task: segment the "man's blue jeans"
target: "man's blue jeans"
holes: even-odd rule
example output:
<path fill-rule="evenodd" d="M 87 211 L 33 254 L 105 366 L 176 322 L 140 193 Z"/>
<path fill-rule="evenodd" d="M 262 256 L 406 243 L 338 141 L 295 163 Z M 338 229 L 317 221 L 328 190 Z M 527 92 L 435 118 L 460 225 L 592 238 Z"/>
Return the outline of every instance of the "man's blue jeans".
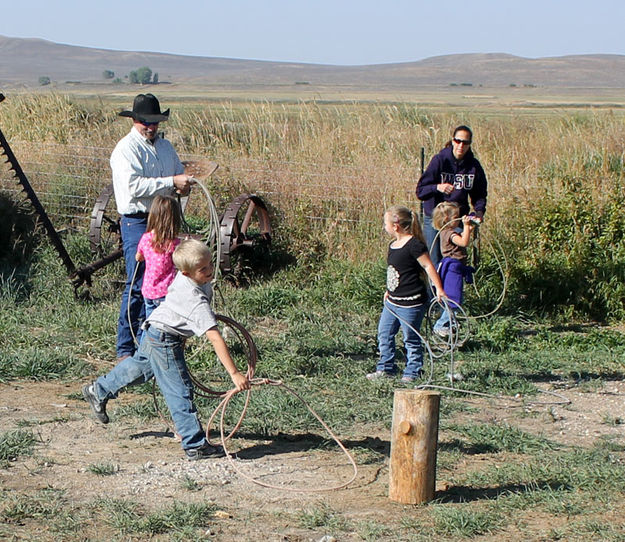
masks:
<path fill-rule="evenodd" d="M 118 392 L 124 387 L 143 383 L 148 381 L 154 376 L 167 404 L 177 432 L 181 435 L 183 449 L 194 449 L 207 443 L 204 432 L 199 421 L 193 401 L 193 387 L 184 357 L 183 337 L 160 331 L 150 326 L 144 333 L 139 349 L 135 355 L 125 359 L 112 369 L 109 373 L 98 378 L 95 383 L 95 394 L 100 401 L 117 397 Z"/>
<path fill-rule="evenodd" d="M 438 265 L 442 259 L 442 255 L 440 249 L 440 236 L 434 241 L 439 232 L 439 231 L 434 228 L 431 216 L 424 215 L 423 220 L 423 231 L 427 246 L 430 253 L 430 258 L 435 268 L 438 268 Z"/>
<path fill-rule="evenodd" d="M 417 378 L 422 369 L 423 363 L 423 349 L 421 340 L 416 331 L 419 331 L 426 309 L 426 304 L 415 307 L 401 307 L 385 301 L 378 327 L 378 345 L 380 353 L 380 358 L 376 367 L 376 371 L 383 371 L 389 374 L 397 374 L 397 368 L 395 357 L 396 349 L 395 338 L 400 328 L 402 330 L 407 361 L 403 376 Z"/>
<path fill-rule="evenodd" d="M 139 343 L 141 334 L 141 325 L 145 317 L 145 306 L 141 292 L 144 264 L 139 265 L 134 281 L 132 280 L 137 264 L 135 258 L 138 244 L 141 237 L 146 230 L 147 224 L 147 218 L 134 218 L 122 216 L 120 220 L 122 243 L 126 269 L 126 281 L 121 304 L 118 322 L 117 341 L 117 356 L 133 355 L 136 350 L 135 337 Z M 127 313 L 130 312 L 130 321 Z"/>

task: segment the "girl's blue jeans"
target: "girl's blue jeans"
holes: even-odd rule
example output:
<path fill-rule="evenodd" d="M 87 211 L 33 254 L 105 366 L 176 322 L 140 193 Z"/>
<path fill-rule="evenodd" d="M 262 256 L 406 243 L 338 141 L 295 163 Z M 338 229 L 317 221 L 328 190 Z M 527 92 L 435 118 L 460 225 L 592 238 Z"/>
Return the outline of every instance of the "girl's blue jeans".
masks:
<path fill-rule="evenodd" d="M 417 378 L 422 369 L 423 363 L 423 348 L 421 340 L 418 334 L 426 309 L 426 304 L 414 307 L 402 307 L 392 304 L 385 300 L 383 309 L 378 326 L 378 345 L 380 356 L 376 369 L 378 371 L 383 371 L 388 374 L 397 374 L 397 365 L 395 359 L 396 348 L 395 339 L 400 327 L 402 331 L 407 361 L 403 376 Z"/>
<path fill-rule="evenodd" d="M 100 376 L 95 383 L 95 395 L 100 400 L 116 398 L 119 391 L 128 386 L 140 384 L 148 381 L 154 376 L 163 395 L 173 420 L 176 430 L 182 436 L 182 448 L 186 450 L 200 447 L 207 443 L 204 432 L 199 421 L 193 401 L 193 387 L 184 357 L 183 337 L 160 331 L 150 326 L 144 333 L 139 349 L 133 356 L 125 359 L 117 365 L 106 375 Z"/>
<path fill-rule="evenodd" d="M 444 308 L 441 315 L 434 325 L 433 330 L 437 331 L 450 326 L 450 318 L 449 313 L 446 308 L 445 310 Z M 456 312 L 455 311 L 452 307 L 452 312 Z"/>
<path fill-rule="evenodd" d="M 154 310 L 156 308 L 165 300 L 165 296 L 160 298 L 152 299 L 144 298 L 145 306 L 145 316 L 146 320 Z"/>

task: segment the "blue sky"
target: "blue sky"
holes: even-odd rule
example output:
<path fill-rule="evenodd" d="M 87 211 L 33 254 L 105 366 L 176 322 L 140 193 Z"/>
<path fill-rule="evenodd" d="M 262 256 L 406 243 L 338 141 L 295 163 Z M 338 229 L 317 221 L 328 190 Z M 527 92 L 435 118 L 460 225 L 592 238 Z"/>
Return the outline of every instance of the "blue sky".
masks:
<path fill-rule="evenodd" d="M 29 37 L 82 46 L 133 51 L 155 51 L 189 55 L 350 65 L 412 61 L 444 54 L 502 52 L 531 58 L 572 54 L 599 53 L 625 54 L 625 0 L 523 0 L 516 3 L 503 0 L 449 0 L 445 2 L 413 0 L 195 0 L 107 0 L 99 2 L 68 0 L 5 0 L 0 13 L 0 36 Z"/>

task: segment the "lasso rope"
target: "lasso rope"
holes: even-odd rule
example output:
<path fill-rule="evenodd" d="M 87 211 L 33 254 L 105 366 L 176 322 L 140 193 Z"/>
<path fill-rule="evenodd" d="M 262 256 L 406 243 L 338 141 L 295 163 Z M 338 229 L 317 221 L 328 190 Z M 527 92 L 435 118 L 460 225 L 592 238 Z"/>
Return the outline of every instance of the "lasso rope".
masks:
<path fill-rule="evenodd" d="M 358 470 L 357 465 L 353 457 L 343 444 L 326 423 L 299 394 L 279 380 L 255 378 L 250 380 L 251 386 L 260 386 L 264 385 L 279 386 L 300 400 L 308 410 L 318 421 L 346 455 L 353 468 L 353 473 L 351 477 L 348 481 L 334 486 L 315 488 L 301 488 L 278 486 L 266 483 L 250 476 L 241 470 L 236 464 L 230 453 L 227 451 L 226 443 L 229 439 L 239 428 L 245 413 L 247 406 L 247 401 L 245 404 L 241 415 L 237 424 L 227 436 L 224 435 L 224 423 L 225 413 L 228 405 L 233 396 L 238 392 L 234 389 L 227 392 L 220 403 L 214 411 L 207 424 L 206 434 L 209 441 L 210 429 L 214 419 L 220 412 L 220 422 L 219 427 L 221 440 L 220 442 L 228 459 L 236 472 L 249 481 L 261 486 L 268 488 L 294 492 L 316 493 L 337 490 L 344 488 L 351 484 L 357 478 Z"/>
<path fill-rule="evenodd" d="M 220 442 L 229 461 L 237 473 L 251 482 L 264 487 L 294 492 L 323 492 L 336 490 L 344 488 L 353 482 L 357 476 L 358 469 L 354 458 L 331 429 L 324 421 L 300 395 L 281 381 L 267 378 L 254 378 L 255 360 L 255 350 L 248 354 L 248 368 L 246 374 L 252 387 L 267 385 L 280 387 L 290 393 L 302 402 L 307 409 L 318 421 L 345 454 L 353 468 L 353 474 L 349 480 L 337 485 L 319 488 L 298 488 L 278 486 L 266 483 L 250 476 L 239 468 L 227 448 L 226 443 L 239 430 L 247 411 L 251 396 L 252 388 L 247 390 L 243 408 L 233 429 L 226 435 L 224 430 L 226 409 L 232 398 L 238 393 L 235 388 L 224 392 L 218 392 L 204 386 L 200 387 L 211 395 L 221 397 L 221 401 L 210 416 L 206 428 L 206 439 L 211 444 L 210 433 L 213 422 L 219 413 L 219 426 Z M 153 397 L 156 410 L 160 418 L 167 426 L 171 428 L 170 422 L 162 413 L 158 405 L 156 394 L 156 382 L 153 382 Z M 222 315 L 216 315 L 220 321 L 235 322 Z M 198 386 L 198 379 L 189 372 L 194 385 Z M 239 327 L 243 330 L 242 326 L 237 323 Z M 247 331 L 243 332 L 248 335 Z"/>
<path fill-rule="evenodd" d="M 416 330 L 408 323 L 390 309 L 391 313 L 418 335 L 427 351 L 430 364 L 430 372 L 425 382 L 416 386 L 417 389 L 437 389 L 500 400 L 524 404 L 541 405 L 564 405 L 572 403 L 569 399 L 562 395 L 552 391 L 539 389 L 539 393 L 555 396 L 559 400 L 554 402 L 523 401 L 519 398 L 473 391 L 453 387 L 454 381 L 459 380 L 455 372 L 455 350 L 464 344 L 470 335 L 469 321 L 487 317 L 497 312 L 503 303 L 507 292 L 508 276 L 508 265 L 505 253 L 500 243 L 496 240 L 499 251 L 495 250 L 492 242 L 487 238 L 486 240 L 490 247 L 502 277 L 502 290 L 498 298 L 495 308 L 487 313 L 478 315 L 468 315 L 464 309 L 456 302 L 447 298 L 438 303 L 432 283 L 429 284 L 433 299 L 426 313 L 426 320 L 431 320 L 435 311 L 439 309 L 446 311 L 449 317 L 449 333 L 446 341 L 435 344 L 439 352 L 435 354 L 429 342 Z M 443 386 L 431 384 L 434 371 L 433 367 L 434 359 L 441 358 L 449 353 L 449 379 L 452 386 Z M 436 244 L 442 230 L 453 223 L 462 220 L 459 216 L 442 225 L 432 243 L 432 248 Z M 458 318 L 458 312 L 462 315 L 464 332 Z M 477 233 L 476 239 L 481 241 L 482 237 Z M 474 279 L 474 290 L 479 293 Z M 450 303 L 455 306 L 452 311 Z"/>
<path fill-rule="evenodd" d="M 233 429 L 226 436 L 224 429 L 225 424 L 224 420 L 227 407 L 234 395 L 238 393 L 236 389 L 232 389 L 222 392 L 214 390 L 204 385 L 189 371 L 197 395 L 206 397 L 211 396 L 221 397 L 221 401 L 208 420 L 206 431 L 206 439 L 210 444 L 210 431 L 214 418 L 220 413 L 219 431 L 222 445 L 228 459 L 237 473 L 251 482 L 264 487 L 294 492 L 323 492 L 341 489 L 346 487 L 354 481 L 358 473 L 358 469 L 354 458 L 325 422 L 300 395 L 279 380 L 254 378 L 257 355 L 256 347 L 249 333 L 239 324 L 228 316 L 216 315 L 217 319 L 233 330 L 239 340 L 246 343 L 248 360 L 246 376 L 253 387 L 265 385 L 278 386 L 290 393 L 301 401 L 309 411 L 318 421 L 345 454 L 353 468 L 353 474 L 348 481 L 334 486 L 318 488 L 298 488 L 277 486 L 265 483 L 248 475 L 237 466 L 232 456 L 226 448 L 226 443 L 236 432 L 240 427 L 246 414 L 251 397 L 252 388 L 247 391 L 242 411 Z M 214 246 L 214 263 L 215 274 L 211 282 L 213 289 L 217 291 L 218 274 L 220 269 L 221 249 L 218 232 L 219 218 L 214 202 L 208 190 L 200 180 L 193 178 L 192 182 L 200 187 L 204 193 L 209 204 L 210 216 L 210 225 L 204 232 L 210 246 Z M 153 400 L 157 414 L 167 427 L 171 428 L 171 423 L 160 410 L 156 393 L 156 383 L 154 379 L 152 390 Z M 135 266 L 130 288 L 131 292 L 134 283 L 139 265 Z M 188 226 L 183 214 L 183 222 Z M 136 338 L 133 332 L 133 337 L 138 347 Z M 130 322 L 130 309 L 127 316 Z"/>
<path fill-rule="evenodd" d="M 506 297 L 508 285 L 508 264 L 505 252 L 499 241 L 495 238 L 494 243 L 487 237 L 485 240 L 491 250 L 490 252 L 495 260 L 502 280 L 502 290 L 497 298 L 497 302 L 494 308 L 487 313 L 476 315 L 464 315 L 474 320 L 485 318 L 494 314 L 500 309 Z M 444 223 L 438 231 L 432 242 L 429 253 L 431 254 L 433 249 L 439 240 L 441 231 L 450 225 L 463 219 L 459 217 Z M 480 233 L 479 225 L 476 225 L 475 236 L 472 236 L 471 243 L 472 245 L 477 242 L 479 247 L 478 250 L 481 250 L 481 241 L 483 237 Z M 473 284 L 473 288 L 477 296 L 481 297 L 477 288 L 477 282 L 474 278 Z M 479 267 L 477 267 L 474 276 L 479 272 Z M 497 251 L 495 248 L 495 243 L 497 246 Z"/>
<path fill-rule="evenodd" d="M 436 357 L 429 343 L 421 333 L 408 322 L 402 318 L 387 305 L 386 306 L 387 310 L 412 330 L 419 338 L 427 353 L 430 369 L 422 383 L 415 385 L 415 389 L 437 389 L 450 391 L 469 395 L 473 395 L 487 398 L 515 403 L 515 407 L 526 405 L 566 405 L 571 404 L 571 400 L 562 395 L 552 391 L 539 389 L 538 392 L 556 397 L 560 400 L 553 402 L 531 401 L 526 401 L 519 397 L 512 397 L 499 394 L 498 395 L 480 392 L 453 387 L 453 383 L 457 379 L 454 374 L 454 354 L 456 347 L 456 343 L 451 334 L 451 328 L 454 324 L 458 325 L 454 312 L 449 310 L 450 308 L 448 298 L 441 301 L 443 307 L 447 309 L 450 317 L 450 337 L 449 341 L 450 367 L 449 375 L 452 386 L 443 386 L 432 384 L 434 369 L 434 361 Z M 431 302 L 430 306 L 440 303 L 435 297 Z"/>
<path fill-rule="evenodd" d="M 239 429 L 245 416 L 250 401 L 252 389 L 247 390 L 243 408 L 233 429 L 226 435 L 224 430 L 226 409 L 231 400 L 238 392 L 234 389 L 220 392 L 203 385 L 189 370 L 190 375 L 194 385 L 209 396 L 217 396 L 221 398 L 219 405 L 214 410 L 207 423 L 206 432 L 206 439 L 210 444 L 210 431 L 216 416 L 220 413 L 219 431 L 221 444 L 229 460 L 236 472 L 246 479 L 264 487 L 295 492 L 323 492 L 341 489 L 352 483 L 356 477 L 358 472 L 357 466 L 353 457 L 342 443 L 325 422 L 299 394 L 279 380 L 264 378 L 254 378 L 255 369 L 257 358 L 257 350 L 249 333 L 239 324 L 230 318 L 223 315 L 216 315 L 217 319 L 235 330 L 240 341 L 242 335 L 247 345 L 246 354 L 248 363 L 246 375 L 252 386 L 256 387 L 264 385 L 279 386 L 299 399 L 319 422 L 346 455 L 353 468 L 353 475 L 348 481 L 334 486 L 319 488 L 293 488 L 271 485 L 249 476 L 238 467 L 226 447 L 226 443 Z M 153 382 L 153 397 L 156 410 L 160 418 L 171 429 L 171 423 L 163 414 L 159 408 L 156 393 L 156 382 Z"/>

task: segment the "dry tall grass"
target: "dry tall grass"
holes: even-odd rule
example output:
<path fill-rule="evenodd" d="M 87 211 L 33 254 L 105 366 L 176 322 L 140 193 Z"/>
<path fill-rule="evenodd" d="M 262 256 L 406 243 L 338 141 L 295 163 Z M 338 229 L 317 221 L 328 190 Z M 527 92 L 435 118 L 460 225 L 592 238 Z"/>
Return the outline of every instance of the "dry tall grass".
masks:
<path fill-rule="evenodd" d="M 418 208 L 414 192 L 419 173 L 421 147 L 425 149 L 426 163 L 441 148 L 457 124 L 468 124 L 474 130 L 474 151 L 484 166 L 489 182 L 489 200 L 484 234 L 498 237 L 515 256 L 519 282 L 535 277 L 521 288 L 537 288 L 536 281 L 549 261 L 575 270 L 572 280 L 589 280 L 581 269 L 600 265 L 593 255 L 579 249 L 580 245 L 606 251 L 600 258 L 610 262 L 610 270 L 594 271 L 604 282 L 612 276 L 625 283 L 619 236 L 622 229 L 614 220 L 623 199 L 625 126 L 621 111 L 570 110 L 546 111 L 541 115 L 492 114 L 488 109 L 443 113 L 428 111 L 409 104 L 345 104 L 197 103 L 179 105 L 162 128 L 185 157 L 207 156 L 221 164 L 210 186 L 223 206 L 228 198 L 244 190 L 263 194 L 276 214 L 277 231 L 296 254 L 317 257 L 378 258 L 383 252 L 381 216 L 385 207 L 398 202 Z M 129 121 L 117 117 L 115 109 L 102 102 L 78 102 L 66 96 L 21 96 L 0 105 L 0 125 L 11 142 L 30 142 L 28 153 L 59 143 L 70 149 L 62 160 L 51 151 L 52 170 L 77 171 L 71 169 L 97 155 L 100 161 L 83 175 L 97 180 L 98 187 L 108 176 L 106 157 L 118 139 L 129 130 Z M 580 285 L 567 285 L 570 292 L 562 303 L 575 305 Z M 541 303 L 557 273 L 544 284 L 536 303 Z M 622 298 L 608 313 L 624 316 Z M 92 198 L 93 188 L 73 190 Z M 615 296 L 607 290 L 600 295 L 607 301 Z M 63 190 L 72 191 L 71 183 L 65 182 Z M 36 161 L 47 161 L 43 151 Z"/>

